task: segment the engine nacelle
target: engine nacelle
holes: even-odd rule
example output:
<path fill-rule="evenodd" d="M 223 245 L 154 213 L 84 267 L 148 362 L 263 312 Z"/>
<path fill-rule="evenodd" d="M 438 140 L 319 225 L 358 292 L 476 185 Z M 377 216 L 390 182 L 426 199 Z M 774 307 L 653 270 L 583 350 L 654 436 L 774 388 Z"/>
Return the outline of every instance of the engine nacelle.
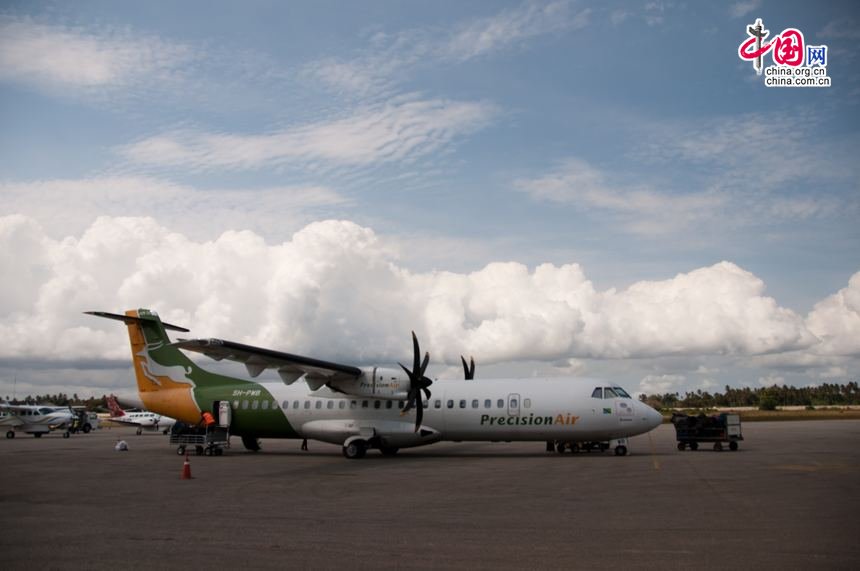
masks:
<path fill-rule="evenodd" d="M 410 382 L 408 377 L 402 369 L 375 367 L 361 367 L 362 374 L 356 379 L 329 381 L 328 386 L 333 389 L 350 395 L 387 400 L 403 400 L 407 398 Z"/>

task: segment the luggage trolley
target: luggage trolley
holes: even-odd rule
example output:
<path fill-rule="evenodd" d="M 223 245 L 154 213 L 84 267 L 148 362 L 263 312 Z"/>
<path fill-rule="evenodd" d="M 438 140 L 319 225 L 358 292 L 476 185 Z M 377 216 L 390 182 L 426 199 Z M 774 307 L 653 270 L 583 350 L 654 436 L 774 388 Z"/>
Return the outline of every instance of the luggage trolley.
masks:
<path fill-rule="evenodd" d="M 229 448 L 230 405 L 228 401 L 215 401 L 213 408 L 218 412 L 218 422 L 214 425 L 206 428 L 177 422 L 170 433 L 170 445 L 177 445 L 176 455 L 184 455 L 193 446 L 196 455 L 219 456 L 223 454 L 223 448 Z"/>
<path fill-rule="evenodd" d="M 682 413 L 674 413 L 671 420 L 676 430 L 677 448 L 682 452 L 687 446 L 691 450 L 697 450 L 700 442 L 712 442 L 714 451 L 723 451 L 723 443 L 727 443 L 730 450 L 734 451 L 738 450 L 738 442 L 742 440 L 740 416 L 734 413 L 722 413 L 716 416 L 706 416 L 702 414 L 693 417 Z"/>

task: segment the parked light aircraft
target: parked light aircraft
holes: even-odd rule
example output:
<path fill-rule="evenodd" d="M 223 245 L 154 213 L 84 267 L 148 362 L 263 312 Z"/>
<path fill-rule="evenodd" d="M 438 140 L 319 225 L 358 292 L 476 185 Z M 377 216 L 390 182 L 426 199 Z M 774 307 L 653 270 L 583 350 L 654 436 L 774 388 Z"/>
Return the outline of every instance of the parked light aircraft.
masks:
<path fill-rule="evenodd" d="M 175 419 L 152 412 L 148 411 L 125 411 L 118 404 L 117 399 L 114 395 L 110 395 L 107 399 L 108 407 L 110 411 L 110 415 L 106 420 L 120 424 L 135 426 L 137 427 L 137 435 L 142 434 L 143 430 L 154 431 L 162 430 L 166 434 L 176 421 Z"/>
<path fill-rule="evenodd" d="M 92 315 L 123 321 L 127 325 L 139 394 L 147 409 L 194 425 L 205 410 L 217 415 L 226 408 L 231 433 L 240 436 L 246 449 L 259 450 L 259 438 L 308 438 L 342 445 L 344 457 L 361 459 L 370 447 L 390 456 L 400 448 L 420 446 L 442 441 L 545 441 L 563 443 L 612 442 L 616 455 L 627 454 L 627 437 L 648 432 L 663 422 L 659 412 L 633 399 L 618 385 L 596 381 L 568 379 L 446 380 L 434 382 L 424 375 L 430 358 L 426 353 L 422 362 L 418 342 L 413 332 L 413 368 L 355 367 L 218 339 L 193 339 L 170 342 L 166 330 L 189 331 L 161 321 L 155 312 L 141 308 L 122 314 L 87 312 Z M 255 381 L 221 375 L 202 369 L 178 349 L 202 353 L 218 360 L 227 359 L 243 363 L 252 379 L 267 369 L 275 369 L 281 379 Z"/>
<path fill-rule="evenodd" d="M 14 438 L 17 431 L 32 434 L 37 438 L 57 428 L 66 428 L 62 436 L 67 439 L 70 434 L 68 429 L 74 417 L 74 411 L 69 407 L 61 407 L 45 405 L 16 405 L 9 403 L 0 403 L 0 425 L 10 429 L 6 432 L 6 438 Z"/>

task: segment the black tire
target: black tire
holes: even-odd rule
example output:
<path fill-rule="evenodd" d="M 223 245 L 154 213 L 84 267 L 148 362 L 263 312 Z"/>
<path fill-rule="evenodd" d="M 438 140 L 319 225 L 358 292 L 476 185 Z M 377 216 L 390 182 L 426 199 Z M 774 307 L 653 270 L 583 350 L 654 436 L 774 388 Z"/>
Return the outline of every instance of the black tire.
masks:
<path fill-rule="evenodd" d="M 627 447 L 623 445 L 620 445 L 615 447 L 615 455 L 619 456 L 623 456 L 627 455 Z"/>
<path fill-rule="evenodd" d="M 254 452 L 258 452 L 261 448 L 259 440 L 254 436 L 242 436 L 242 442 L 244 447 L 248 450 Z"/>
<path fill-rule="evenodd" d="M 221 448 L 215 448 L 214 451 L 214 455 L 219 456 L 223 455 L 223 449 Z"/>
<path fill-rule="evenodd" d="M 195 455 L 199 456 L 204 454 L 204 447 L 199 445 L 198 445 L 196 446 L 195 447 Z"/>
<path fill-rule="evenodd" d="M 361 440 L 354 440 L 343 447 L 342 451 L 344 456 L 349 459 L 361 459 L 366 453 L 366 444 Z"/>
<path fill-rule="evenodd" d="M 34 433 L 34 437 L 36 438 L 40 438 L 42 437 L 42 433 L 36 432 L 38 433 Z"/>
<path fill-rule="evenodd" d="M 203 454 L 206 456 L 211 456 L 212 454 L 212 448 L 208 447 L 204 449 Z"/>
<path fill-rule="evenodd" d="M 713 446 L 714 451 L 721 451 L 723 450 L 722 445 L 720 442 L 715 442 Z"/>
<path fill-rule="evenodd" d="M 88 434 L 92 429 L 91 425 L 89 424 L 85 424 L 82 429 L 82 431 L 86 434 Z"/>
<path fill-rule="evenodd" d="M 677 448 L 679 451 L 683 451 L 685 448 L 685 443 L 683 442 L 678 442 L 677 444 Z"/>
<path fill-rule="evenodd" d="M 696 451 L 698 448 L 698 443 L 696 442 L 690 442 L 689 446 L 692 451 Z"/>
<path fill-rule="evenodd" d="M 7 439 L 11 439 L 15 437 L 15 433 L 13 430 L 9 430 L 6 434 Z"/>
<path fill-rule="evenodd" d="M 177 447 L 176 453 L 181 456 L 185 454 L 186 452 L 186 447 L 181 445 Z"/>
<path fill-rule="evenodd" d="M 732 451 L 737 451 L 738 449 L 738 443 L 735 441 L 731 441 L 729 444 L 729 449 Z"/>

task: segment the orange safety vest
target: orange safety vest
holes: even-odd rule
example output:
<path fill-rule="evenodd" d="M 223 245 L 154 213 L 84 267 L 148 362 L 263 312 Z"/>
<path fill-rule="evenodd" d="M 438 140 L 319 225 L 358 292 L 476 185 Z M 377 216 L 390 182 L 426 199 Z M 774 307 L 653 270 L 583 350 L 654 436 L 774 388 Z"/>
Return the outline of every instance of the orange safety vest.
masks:
<path fill-rule="evenodd" d="M 214 424 L 215 424 L 215 420 L 212 414 L 207 411 L 202 413 L 204 423 L 206 426 L 210 426 Z"/>

